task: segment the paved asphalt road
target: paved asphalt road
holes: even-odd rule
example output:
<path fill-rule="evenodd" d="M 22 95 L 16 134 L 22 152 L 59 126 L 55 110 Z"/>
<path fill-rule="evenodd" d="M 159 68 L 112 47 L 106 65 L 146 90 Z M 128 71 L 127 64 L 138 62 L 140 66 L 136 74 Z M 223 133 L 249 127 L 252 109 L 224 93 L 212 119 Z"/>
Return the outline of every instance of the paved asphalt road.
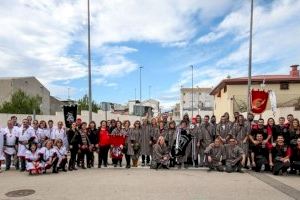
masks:
<path fill-rule="evenodd" d="M 233 173 L 207 172 L 205 168 L 197 169 L 192 169 L 152 170 L 140 167 L 135 169 L 113 168 L 110 167 L 105 169 L 96 169 L 81 170 L 70 172 L 61 172 L 58 174 L 49 174 L 37 176 L 30 176 L 25 173 L 21 173 L 14 170 L 0 174 L 0 200 L 18 199 L 23 200 L 48 200 L 57 199 L 102 200 L 110 199 L 129 200 L 137 200 L 146 199 L 153 200 L 157 199 L 164 200 L 191 200 L 220 199 L 224 200 L 229 199 L 237 199 L 241 200 L 245 199 L 266 200 L 300 199 L 300 176 L 276 177 L 267 174 L 247 173 L 242 174 L 238 173 Z M 8 192 L 22 189 L 30 189 L 35 190 L 34 194 L 24 197 L 8 197 L 4 194 Z"/>

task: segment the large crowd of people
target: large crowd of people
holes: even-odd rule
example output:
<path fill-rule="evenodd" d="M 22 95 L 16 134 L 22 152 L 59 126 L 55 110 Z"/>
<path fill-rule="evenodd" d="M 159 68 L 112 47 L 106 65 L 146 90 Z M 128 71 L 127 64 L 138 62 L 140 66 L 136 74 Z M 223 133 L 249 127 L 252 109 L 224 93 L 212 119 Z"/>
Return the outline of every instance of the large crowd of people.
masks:
<path fill-rule="evenodd" d="M 266 122 L 262 119 L 254 120 L 254 115 L 250 113 L 246 117 L 236 112 L 231 122 L 228 112 L 222 116 L 218 124 L 214 116 L 204 116 L 203 118 L 199 115 L 190 119 L 187 113 L 179 124 L 169 119 L 167 114 L 153 119 L 146 118 L 141 121 L 137 120 L 131 125 L 129 120 L 122 122 L 114 119 L 101 121 L 98 126 L 94 121 L 88 123 L 78 119 L 67 129 L 62 121 L 57 122 L 57 127 L 52 120 L 46 121 L 38 121 L 29 116 L 19 124 L 16 116 L 12 116 L 7 122 L 7 127 L 0 129 L 0 166 L 4 165 L 6 170 L 11 170 L 11 165 L 22 172 L 26 171 L 30 174 L 43 174 L 50 170 L 54 173 L 63 172 L 96 167 L 105 168 L 110 164 L 117 168 L 123 167 L 122 160 L 126 161 L 125 167 L 128 168 L 141 166 L 153 169 L 161 169 L 199 167 L 207 167 L 208 171 L 244 172 L 242 168 L 257 171 L 271 171 L 274 175 L 285 174 L 300 174 L 300 128 L 299 121 L 290 114 L 286 117 L 280 117 L 277 124 L 273 118 L 269 118 Z"/>

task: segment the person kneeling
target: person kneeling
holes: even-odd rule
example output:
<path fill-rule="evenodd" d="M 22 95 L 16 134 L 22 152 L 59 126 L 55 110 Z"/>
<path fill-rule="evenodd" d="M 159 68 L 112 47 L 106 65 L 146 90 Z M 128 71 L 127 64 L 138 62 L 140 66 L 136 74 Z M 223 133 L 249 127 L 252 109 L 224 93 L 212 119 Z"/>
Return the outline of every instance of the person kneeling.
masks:
<path fill-rule="evenodd" d="M 163 135 L 158 138 L 158 142 L 153 146 L 153 164 L 152 168 L 155 169 L 163 168 L 165 169 L 169 169 L 168 166 L 170 157 L 167 146 L 165 143 Z"/>
<path fill-rule="evenodd" d="M 58 173 L 57 168 L 58 158 L 56 153 L 54 149 L 53 150 L 53 145 L 52 140 L 47 140 L 45 144 L 45 147 L 42 147 L 39 152 L 41 163 L 42 161 L 43 169 L 44 169 L 43 173 L 46 173 L 46 170 L 52 168 L 52 173 Z"/>
<path fill-rule="evenodd" d="M 224 168 L 222 164 L 222 161 L 225 157 L 225 151 L 224 147 L 221 143 L 221 139 L 217 138 L 216 138 L 214 142 L 215 143 L 210 144 L 205 150 L 204 153 L 206 156 L 209 169 L 208 171 L 211 171 L 216 169 L 218 171 L 224 171 Z"/>
<path fill-rule="evenodd" d="M 256 138 L 256 142 L 253 147 L 252 150 L 251 156 L 252 160 L 252 169 L 257 172 L 264 171 L 269 171 L 270 169 L 268 160 L 268 156 L 269 150 L 266 144 L 263 143 L 263 137 L 262 133 L 257 133 Z"/>
<path fill-rule="evenodd" d="M 65 172 L 68 170 L 66 170 L 67 156 L 67 151 L 65 147 L 64 148 L 63 143 L 61 139 L 57 139 L 55 142 L 54 148 L 58 157 L 58 165 L 57 163 L 58 168 L 57 169 L 58 171 L 61 170 Z"/>
<path fill-rule="evenodd" d="M 272 150 L 270 150 L 269 157 L 270 166 L 274 167 L 273 168 L 273 173 L 274 175 L 278 175 L 280 172 L 281 170 L 282 174 L 286 174 L 287 172 L 287 170 L 290 166 L 290 162 L 291 150 L 284 142 L 284 137 L 281 135 L 280 134 L 277 138 L 275 147 L 272 148 Z"/>
<path fill-rule="evenodd" d="M 237 171 L 238 172 L 243 173 L 243 171 L 241 169 L 245 162 L 245 155 L 243 149 L 238 146 L 237 147 L 237 142 L 235 138 L 231 137 L 229 140 L 229 144 L 225 144 L 226 162 L 225 160 L 226 166 L 226 172 L 230 173 L 233 172 Z"/>
<path fill-rule="evenodd" d="M 29 173 L 29 175 L 41 174 L 42 170 L 42 164 L 40 163 L 40 159 L 39 154 L 37 148 L 37 144 L 35 143 L 31 143 L 29 146 L 29 150 L 26 151 L 25 160 L 26 158 L 26 169 Z"/>

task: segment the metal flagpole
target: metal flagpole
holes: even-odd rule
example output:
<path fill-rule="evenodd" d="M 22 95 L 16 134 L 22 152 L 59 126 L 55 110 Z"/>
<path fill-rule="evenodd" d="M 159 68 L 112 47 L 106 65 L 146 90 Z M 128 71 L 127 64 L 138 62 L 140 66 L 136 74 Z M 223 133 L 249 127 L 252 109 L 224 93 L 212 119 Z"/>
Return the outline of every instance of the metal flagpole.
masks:
<path fill-rule="evenodd" d="M 140 116 L 140 121 L 142 117 L 142 111 L 141 113 L 142 109 L 142 70 L 143 66 L 140 66 L 140 71 L 139 75 L 140 81 L 140 113 L 141 111 Z"/>
<path fill-rule="evenodd" d="M 194 66 L 192 65 L 191 64 L 192 72 L 192 114 L 191 118 L 193 118 L 194 104 L 194 95 L 193 82 L 193 70 Z"/>
<path fill-rule="evenodd" d="M 250 32 L 249 49 L 249 55 L 248 72 L 248 90 L 247 107 L 247 112 L 250 113 L 251 111 L 251 100 L 250 102 L 251 94 L 251 79 L 252 63 L 252 36 L 253 20 L 253 0 L 251 0 L 251 9 L 250 26 Z"/>
<path fill-rule="evenodd" d="M 92 91 L 91 86 L 92 88 L 91 83 L 91 57 L 90 40 L 90 0 L 87 0 L 88 8 L 88 77 L 89 95 L 88 93 L 89 97 L 89 122 L 93 121 L 92 120 Z"/>

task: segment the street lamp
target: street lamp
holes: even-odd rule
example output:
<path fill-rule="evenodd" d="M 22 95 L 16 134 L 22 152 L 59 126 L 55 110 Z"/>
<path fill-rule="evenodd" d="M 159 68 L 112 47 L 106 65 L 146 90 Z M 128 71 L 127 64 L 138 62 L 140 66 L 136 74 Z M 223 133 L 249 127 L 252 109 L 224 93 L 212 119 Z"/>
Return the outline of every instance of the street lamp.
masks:
<path fill-rule="evenodd" d="M 89 89 L 88 90 L 88 96 L 89 110 L 89 122 L 93 121 L 92 120 L 92 100 L 91 77 L 91 56 L 90 39 L 90 0 L 87 0 L 88 12 L 88 85 Z"/>

